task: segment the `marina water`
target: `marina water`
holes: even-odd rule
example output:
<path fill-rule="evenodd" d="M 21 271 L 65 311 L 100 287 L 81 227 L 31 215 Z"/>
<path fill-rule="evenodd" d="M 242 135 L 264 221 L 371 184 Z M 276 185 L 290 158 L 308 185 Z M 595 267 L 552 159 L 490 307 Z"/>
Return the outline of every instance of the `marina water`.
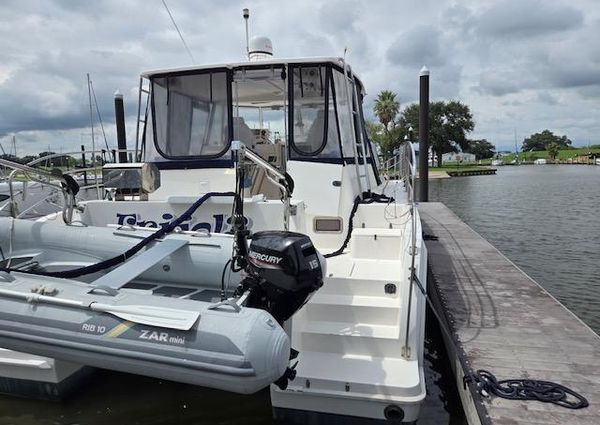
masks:
<path fill-rule="evenodd" d="M 430 181 L 430 201 L 442 201 L 463 220 L 486 239 L 598 333 L 600 328 L 600 167 L 584 165 L 524 165 L 498 167 L 497 176 L 480 176 L 445 179 Z"/>

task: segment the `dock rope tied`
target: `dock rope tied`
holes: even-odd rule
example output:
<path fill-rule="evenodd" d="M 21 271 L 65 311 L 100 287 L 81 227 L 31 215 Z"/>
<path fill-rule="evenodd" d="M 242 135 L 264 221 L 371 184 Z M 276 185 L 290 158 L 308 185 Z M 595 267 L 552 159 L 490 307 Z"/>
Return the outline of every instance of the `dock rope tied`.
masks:
<path fill-rule="evenodd" d="M 463 384 L 466 388 L 467 383 L 474 383 L 477 387 L 479 394 L 485 397 L 490 397 L 492 394 L 499 397 L 512 400 L 535 400 L 543 402 L 556 404 L 563 407 L 573 409 L 585 408 L 589 406 L 588 400 L 576 392 L 560 384 L 547 381 L 527 379 L 509 379 L 498 381 L 496 377 L 490 372 L 486 370 L 480 369 L 473 374 L 467 375 L 463 378 Z"/>

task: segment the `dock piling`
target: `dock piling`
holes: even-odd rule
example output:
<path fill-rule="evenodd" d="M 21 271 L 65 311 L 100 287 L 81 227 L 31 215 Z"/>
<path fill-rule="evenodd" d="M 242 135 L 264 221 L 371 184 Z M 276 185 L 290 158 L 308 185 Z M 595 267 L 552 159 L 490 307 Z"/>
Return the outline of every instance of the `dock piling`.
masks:
<path fill-rule="evenodd" d="M 421 202 L 428 202 L 428 177 L 429 129 L 429 70 L 424 65 L 420 72 L 420 90 L 419 113 L 419 195 L 418 200 Z"/>

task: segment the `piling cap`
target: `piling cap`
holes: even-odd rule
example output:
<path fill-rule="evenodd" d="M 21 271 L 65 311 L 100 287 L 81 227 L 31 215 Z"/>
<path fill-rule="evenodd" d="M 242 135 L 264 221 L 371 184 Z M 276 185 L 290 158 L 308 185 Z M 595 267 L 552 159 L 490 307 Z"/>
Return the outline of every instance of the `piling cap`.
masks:
<path fill-rule="evenodd" d="M 420 71 L 420 76 L 429 76 L 430 72 L 428 68 L 425 66 L 423 66 Z"/>
<path fill-rule="evenodd" d="M 114 98 L 117 99 L 123 99 L 123 94 L 117 89 L 114 94 Z"/>

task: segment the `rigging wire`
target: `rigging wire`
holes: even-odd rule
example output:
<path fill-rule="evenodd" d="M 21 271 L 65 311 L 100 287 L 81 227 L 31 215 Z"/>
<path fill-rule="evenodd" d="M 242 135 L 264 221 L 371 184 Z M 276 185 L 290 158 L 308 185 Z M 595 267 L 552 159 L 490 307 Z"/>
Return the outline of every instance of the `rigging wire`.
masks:
<path fill-rule="evenodd" d="M 105 131 L 103 124 L 103 122 L 99 109 L 98 103 L 96 97 L 95 91 L 93 87 L 93 83 L 91 79 L 90 82 L 90 86 L 92 95 L 97 113 L 103 136 L 107 152 L 110 152 L 110 148 L 109 148 Z"/>
<path fill-rule="evenodd" d="M 167 5 L 165 0 L 161 0 L 175 28 L 188 54 L 192 60 L 192 63 L 196 64 L 196 61 L 183 36 L 170 10 Z"/>

